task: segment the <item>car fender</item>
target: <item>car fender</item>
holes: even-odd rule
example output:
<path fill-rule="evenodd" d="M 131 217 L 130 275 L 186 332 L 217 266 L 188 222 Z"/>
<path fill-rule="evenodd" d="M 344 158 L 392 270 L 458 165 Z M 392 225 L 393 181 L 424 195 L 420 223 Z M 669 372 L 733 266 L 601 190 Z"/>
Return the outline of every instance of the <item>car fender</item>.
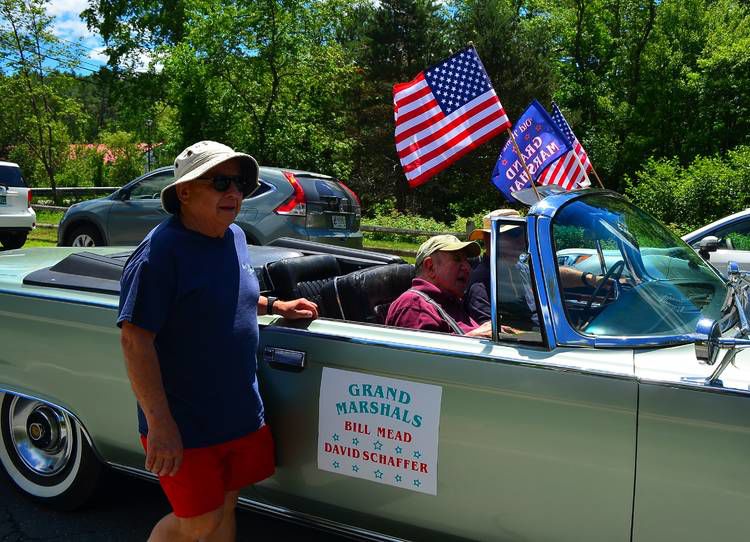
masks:
<path fill-rule="evenodd" d="M 99 218 L 96 214 L 85 212 L 76 213 L 76 216 L 62 226 L 58 233 L 58 246 L 62 246 L 62 242 L 70 230 L 82 224 L 88 224 L 94 226 L 105 241 L 106 244 L 109 244 L 109 238 L 105 229 L 100 222 Z"/>

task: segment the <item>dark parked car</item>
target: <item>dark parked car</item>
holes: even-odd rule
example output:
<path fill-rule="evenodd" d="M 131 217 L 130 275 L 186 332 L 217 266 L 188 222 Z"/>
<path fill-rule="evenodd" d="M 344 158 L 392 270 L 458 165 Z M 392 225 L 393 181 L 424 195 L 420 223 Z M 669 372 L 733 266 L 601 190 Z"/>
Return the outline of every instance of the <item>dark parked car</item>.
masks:
<path fill-rule="evenodd" d="M 357 195 L 340 181 L 329 176 L 309 172 L 266 167 L 260 167 L 260 187 L 244 201 L 236 222 L 245 232 L 249 243 L 264 245 L 280 237 L 290 237 L 358 248 L 362 246 L 362 235 L 360 231 L 361 207 Z M 60 223 L 58 234 L 58 245 L 85 247 L 112 245 L 137 245 L 152 228 L 168 216 L 161 206 L 160 191 L 173 181 L 173 166 L 168 166 L 145 174 L 106 197 L 75 204 L 68 209 Z"/>

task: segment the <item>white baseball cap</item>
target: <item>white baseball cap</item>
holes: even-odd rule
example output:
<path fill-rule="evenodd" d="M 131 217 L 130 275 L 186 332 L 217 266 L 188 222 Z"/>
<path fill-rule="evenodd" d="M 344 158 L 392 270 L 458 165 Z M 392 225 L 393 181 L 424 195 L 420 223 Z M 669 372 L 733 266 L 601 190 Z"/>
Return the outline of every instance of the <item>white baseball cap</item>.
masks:
<path fill-rule="evenodd" d="M 255 159 L 248 154 L 237 152 L 225 145 L 214 141 L 200 141 L 188 147 L 179 154 L 174 163 L 174 181 L 161 191 L 161 200 L 162 206 L 168 213 L 175 214 L 179 209 L 179 201 L 177 197 L 175 188 L 177 184 L 188 182 L 199 178 L 211 169 L 229 160 L 236 159 L 240 162 L 242 173 L 248 180 L 248 185 L 253 188 L 242 196 L 248 196 L 258 185 L 258 174 L 259 168 Z"/>

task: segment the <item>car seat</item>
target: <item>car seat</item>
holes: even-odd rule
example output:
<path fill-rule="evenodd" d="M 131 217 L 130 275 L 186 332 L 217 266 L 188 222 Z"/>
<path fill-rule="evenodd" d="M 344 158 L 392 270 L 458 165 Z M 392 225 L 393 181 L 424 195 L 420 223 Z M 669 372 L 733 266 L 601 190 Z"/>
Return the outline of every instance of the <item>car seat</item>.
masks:
<path fill-rule="evenodd" d="M 409 264 L 389 264 L 366 268 L 336 278 L 322 287 L 321 296 L 323 307 L 328 316 L 340 318 L 351 321 L 384 324 L 388 309 L 391 303 L 410 287 L 415 273 L 414 266 Z"/>
<path fill-rule="evenodd" d="M 274 295 L 282 299 L 287 300 L 303 297 L 316 303 L 321 309 L 321 288 L 342 272 L 335 257 L 330 255 L 309 255 L 294 258 L 287 258 L 268 264 L 267 269 L 272 282 Z M 321 316 L 327 315 L 319 310 Z"/>

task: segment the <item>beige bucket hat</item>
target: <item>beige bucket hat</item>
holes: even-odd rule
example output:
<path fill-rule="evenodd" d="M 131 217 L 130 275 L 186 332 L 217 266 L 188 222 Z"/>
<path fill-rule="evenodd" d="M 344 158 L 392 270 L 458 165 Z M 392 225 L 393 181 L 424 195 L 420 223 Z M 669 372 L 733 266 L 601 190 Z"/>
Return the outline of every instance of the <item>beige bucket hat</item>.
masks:
<path fill-rule="evenodd" d="M 513 209 L 500 209 L 492 211 L 483 217 L 483 227 L 476 229 L 470 234 L 469 239 L 471 242 L 483 238 L 484 233 L 490 233 L 491 229 L 491 222 L 493 217 L 503 217 L 520 218 L 521 216 L 517 210 Z M 510 225 L 503 225 L 500 229 L 501 233 L 515 228 L 518 226 Z"/>
<path fill-rule="evenodd" d="M 179 201 L 176 194 L 176 185 L 197 179 L 213 168 L 231 159 L 239 159 L 243 175 L 250 181 L 250 185 L 254 188 L 258 186 L 258 174 L 259 168 L 255 159 L 248 154 L 237 152 L 226 145 L 212 141 L 201 141 L 188 147 L 179 154 L 174 163 L 174 181 L 161 191 L 161 200 L 162 206 L 168 213 L 175 214 L 179 209 Z"/>
<path fill-rule="evenodd" d="M 418 268 L 427 257 L 438 251 L 465 251 L 468 257 L 475 257 L 481 255 L 481 248 L 476 242 L 470 241 L 463 242 L 453 235 L 446 234 L 432 237 L 419 246 L 416 257 L 415 264 Z"/>

